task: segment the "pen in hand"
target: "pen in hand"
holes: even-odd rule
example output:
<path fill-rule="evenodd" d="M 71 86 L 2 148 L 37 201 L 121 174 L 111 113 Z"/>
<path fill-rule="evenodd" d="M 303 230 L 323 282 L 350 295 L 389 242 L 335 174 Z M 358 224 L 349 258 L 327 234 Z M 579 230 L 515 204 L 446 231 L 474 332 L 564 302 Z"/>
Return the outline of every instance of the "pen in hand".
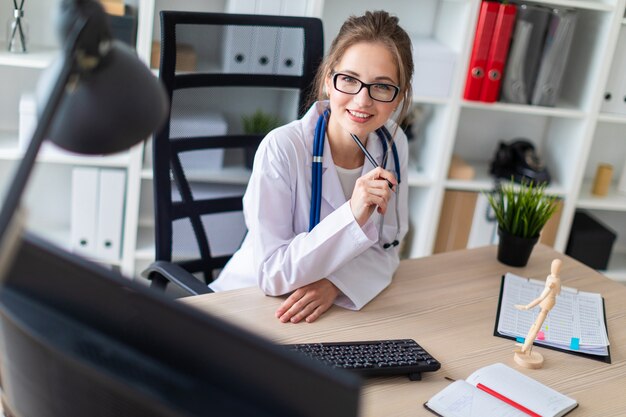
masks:
<path fill-rule="evenodd" d="M 380 165 L 376 163 L 376 162 L 372 156 L 367 150 L 363 144 L 360 140 L 355 134 L 351 133 L 350 134 L 368 160 L 374 167 L 380 167 Z M 390 189 L 393 189 L 393 185 L 389 180 L 385 179 L 386 183 L 387 182 Z"/>

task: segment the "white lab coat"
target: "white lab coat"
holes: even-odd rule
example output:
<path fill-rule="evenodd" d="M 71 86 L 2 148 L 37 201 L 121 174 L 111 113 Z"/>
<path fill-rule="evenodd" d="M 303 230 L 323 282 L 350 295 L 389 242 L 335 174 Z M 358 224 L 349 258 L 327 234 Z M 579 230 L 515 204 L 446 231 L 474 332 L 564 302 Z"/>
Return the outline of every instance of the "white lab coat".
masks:
<path fill-rule="evenodd" d="M 213 290 L 218 291 L 257 285 L 268 295 L 282 295 L 324 278 L 329 279 L 342 293 L 334 303 L 348 309 L 360 309 L 384 289 L 390 282 L 399 262 L 399 246 L 383 249 L 381 244 L 395 240 L 397 231 L 396 212 L 400 219 L 399 241 L 404 237 L 408 229 L 408 193 L 407 176 L 408 146 L 405 134 L 390 120 L 386 126 L 395 137 L 401 168 L 400 193 L 392 196 L 385 216 L 381 242 L 379 238 L 380 216 L 376 210 L 362 228 L 355 220 L 342 189 L 327 140 L 324 146 L 320 222 L 312 231 L 308 232 L 311 195 L 312 153 L 315 126 L 322 111 L 328 106 L 328 102 L 318 102 L 312 106 L 303 118 L 272 131 L 263 140 L 256 153 L 252 175 L 243 199 L 245 219 L 248 231 L 240 249 L 235 253 L 218 278 L 210 286 Z M 366 147 L 376 161 L 382 161 L 383 151 L 381 142 L 375 132 L 369 135 Z M 374 168 L 366 159 L 363 169 L 363 174 Z M 395 172 L 391 151 L 387 168 Z"/>

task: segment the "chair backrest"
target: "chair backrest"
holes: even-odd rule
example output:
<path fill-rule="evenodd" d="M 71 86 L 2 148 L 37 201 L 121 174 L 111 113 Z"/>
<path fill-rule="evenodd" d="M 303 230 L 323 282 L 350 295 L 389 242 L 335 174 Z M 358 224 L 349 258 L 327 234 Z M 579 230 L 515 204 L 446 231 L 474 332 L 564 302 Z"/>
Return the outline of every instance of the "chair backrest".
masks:
<path fill-rule="evenodd" d="M 156 228 L 156 260 L 174 262 L 209 283 L 237 249 L 246 233 L 242 210 L 242 199 L 246 180 L 230 186 L 224 179 L 214 181 L 226 171 L 241 172 L 246 179 L 250 170 L 243 168 L 244 150 L 253 153 L 266 132 L 259 134 L 245 134 L 242 127 L 241 114 L 251 115 L 260 109 L 264 112 L 293 119 L 303 115 L 313 78 L 323 55 L 323 34 L 321 21 L 317 18 L 168 11 L 161 11 L 161 54 L 160 77 L 169 94 L 171 106 L 169 120 L 154 136 L 153 149 L 154 193 Z M 222 171 L 222 163 L 240 167 Z"/>

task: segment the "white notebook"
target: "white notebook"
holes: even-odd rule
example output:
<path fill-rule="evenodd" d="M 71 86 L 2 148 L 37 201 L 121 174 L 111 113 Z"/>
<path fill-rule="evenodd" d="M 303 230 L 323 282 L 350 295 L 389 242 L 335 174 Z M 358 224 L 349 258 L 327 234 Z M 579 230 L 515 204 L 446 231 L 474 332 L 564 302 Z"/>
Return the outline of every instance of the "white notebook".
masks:
<path fill-rule="evenodd" d="M 428 409 L 441 417 L 555 417 L 563 416 L 573 409 L 579 404 L 573 399 L 501 363 L 497 363 L 479 369 L 473 373 L 465 380 L 457 380 L 435 395 L 423 405 Z"/>

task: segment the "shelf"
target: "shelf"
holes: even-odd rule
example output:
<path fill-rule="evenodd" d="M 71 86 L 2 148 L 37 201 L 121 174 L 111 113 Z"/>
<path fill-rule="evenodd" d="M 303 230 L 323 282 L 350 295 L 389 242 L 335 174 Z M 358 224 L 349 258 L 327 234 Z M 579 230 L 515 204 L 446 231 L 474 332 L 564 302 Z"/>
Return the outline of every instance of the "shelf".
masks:
<path fill-rule="evenodd" d="M 242 166 L 228 166 L 218 170 L 213 171 L 191 170 L 187 171 L 186 174 L 188 180 L 198 182 L 247 185 L 251 175 L 251 170 Z"/>
<path fill-rule="evenodd" d="M 495 182 L 493 177 L 489 173 L 489 163 L 473 161 L 464 161 L 474 168 L 475 176 L 472 180 L 448 179 L 444 180 L 444 188 L 449 189 L 463 191 L 472 191 L 479 192 L 493 190 Z"/>
<path fill-rule="evenodd" d="M 464 180 L 446 179 L 444 184 L 445 188 L 450 190 L 471 191 L 479 192 L 492 190 L 496 182 L 489 172 L 489 163 L 470 161 L 464 161 L 473 166 L 476 174 L 475 179 L 469 180 Z M 546 194 L 551 195 L 556 195 L 562 197 L 566 196 L 567 193 L 563 186 L 553 181 L 546 189 Z"/>
<path fill-rule="evenodd" d="M 221 184 L 247 185 L 252 171 L 244 167 L 234 167 L 226 167 L 221 170 L 211 171 L 190 171 L 187 175 L 188 180 L 198 182 Z M 416 171 L 414 167 L 409 167 L 408 172 L 408 182 L 409 186 L 429 186 L 433 185 L 433 180 L 429 178 L 424 174 Z M 152 169 L 142 169 L 141 178 L 150 180 L 154 179 Z"/>
<path fill-rule="evenodd" d="M 222 170 L 208 171 L 186 171 L 186 175 L 188 180 L 196 182 L 201 182 L 221 184 L 231 184 L 244 185 L 248 184 L 251 174 L 251 170 L 242 166 L 229 166 L 221 169 Z M 153 179 L 153 172 L 151 168 L 149 169 L 143 168 L 141 175 L 142 179 Z"/>
<path fill-rule="evenodd" d="M 452 100 L 448 97 L 438 97 L 418 96 L 413 96 L 413 98 L 412 103 L 423 104 L 446 105 L 448 105 L 451 101 Z"/>
<path fill-rule="evenodd" d="M 135 262 L 139 261 L 146 262 L 154 262 L 155 256 L 154 229 L 150 227 L 140 227 L 138 232 L 137 243 L 135 254 Z M 177 261 L 194 258 L 195 256 L 193 249 L 190 254 L 188 251 L 187 256 L 181 256 L 179 251 L 174 257 L 174 260 Z M 185 249 L 182 249 L 182 253 L 185 253 Z"/>
<path fill-rule="evenodd" d="M 6 43 L 2 42 L 0 45 L 0 65 L 28 68 L 43 69 L 49 66 L 59 54 L 59 50 L 51 47 L 44 47 L 34 46 L 26 53 L 11 53 L 6 50 L 7 48 Z"/>
<path fill-rule="evenodd" d="M 125 152 L 110 156 L 84 156 L 68 153 L 54 149 L 44 149 L 37 158 L 37 162 L 60 164 L 87 166 L 114 168 L 125 168 L 128 166 L 130 159 L 128 152 Z"/>
<path fill-rule="evenodd" d="M 626 124 L 626 114 L 617 114 L 603 113 L 598 116 L 598 121 L 601 122 L 620 124 Z"/>
<path fill-rule="evenodd" d="M 423 173 L 419 172 L 414 167 L 408 166 L 408 185 L 411 187 L 427 187 L 433 185 L 433 180 L 427 176 Z"/>
<path fill-rule="evenodd" d="M 128 166 L 130 157 L 128 152 L 124 152 L 109 156 L 84 156 L 66 152 L 55 147 L 51 143 L 44 143 L 37 157 L 37 162 L 74 165 L 108 167 L 119 167 L 124 168 Z M 18 148 L 18 133 L 15 131 L 6 131 L 0 131 L 0 160 L 20 160 L 24 152 Z"/>
<path fill-rule="evenodd" d="M 101 264 L 108 267 L 111 266 L 121 266 L 121 259 L 104 259 L 73 252 L 70 246 L 70 225 L 61 226 L 63 225 L 40 225 L 28 230 L 66 251 L 85 258 L 93 262 Z"/>
<path fill-rule="evenodd" d="M 403 0 L 390 4 L 391 12 L 407 20 L 408 30 L 435 38 L 451 48 L 457 57 L 447 97 L 431 97 L 415 94 L 411 103 L 422 104 L 430 111 L 410 151 L 418 161 L 410 159 L 405 182 L 410 188 L 410 217 L 417 227 L 410 253 L 416 256 L 430 255 L 437 231 L 433 211 L 446 189 L 481 193 L 493 190 L 495 182 L 488 169 L 498 142 L 518 137 L 528 137 L 545 158 L 554 179 L 545 192 L 563 198 L 565 219 L 578 207 L 599 210 L 599 215 L 618 216 L 614 223 L 621 226 L 626 210 L 626 195 L 618 194 L 614 183 L 607 197 L 595 197 L 590 194 L 592 171 L 601 161 L 622 168 L 626 149 L 622 133 L 626 125 L 626 114 L 598 112 L 599 92 L 604 91 L 605 68 L 619 49 L 619 32 L 625 30 L 624 0 L 528 0 L 530 4 L 578 9 L 581 31 L 574 41 L 578 43 L 570 55 L 572 67 L 565 77 L 564 93 L 555 107 L 469 101 L 462 99 L 466 72 L 464 68 L 470 55 L 480 0 L 429 0 L 425 2 Z M 38 157 L 44 168 L 61 179 L 70 178 L 73 166 L 113 167 L 127 170 L 128 184 L 124 218 L 124 235 L 129 233 L 136 245 L 124 252 L 124 259 L 110 263 L 128 268 L 142 268 L 154 260 L 153 173 L 147 161 L 140 170 L 143 156 L 149 161 L 151 153 L 149 144 L 143 152 L 132 151 L 105 157 L 86 157 L 42 149 Z M 26 54 L 6 53 L 6 43 L 0 42 L 0 67 L 4 72 L 3 118 L 0 123 L 0 171 L 3 175 L 21 160 L 23 153 L 18 143 L 19 101 L 22 92 L 32 92 L 35 88 L 37 76 L 63 53 L 48 34 L 52 32 L 47 13 L 32 14 L 31 29 L 45 29 Z M 150 64 L 150 45 L 153 38 L 159 39 L 158 11 L 174 4 L 176 9 L 225 12 L 229 5 L 229 1 L 132 0 L 138 11 L 138 52 L 143 62 Z M 237 154 L 226 167 L 213 171 L 197 171 L 188 176 L 196 187 L 222 190 L 246 187 L 252 171 L 232 163 L 242 163 Z M 324 18 L 330 40 L 345 18 L 357 8 L 376 2 L 347 3 L 309 0 Z M 447 180 L 443 168 L 448 166 L 451 154 L 457 154 L 474 167 L 476 174 L 473 180 Z M 60 207 L 59 222 L 66 222 L 68 193 L 58 203 L 36 192 L 33 202 L 38 217 L 45 217 L 54 207 Z M 626 251 L 621 240 L 605 275 L 626 283 Z M 44 174 L 39 190 L 67 191 L 61 183 Z M 556 248 L 564 252 L 570 225 L 562 224 L 556 238 Z M 55 242 L 69 242 L 69 230 L 44 232 Z M 57 228 L 34 216 L 41 224 L 38 229 Z M 236 108 L 232 117 L 243 110 L 224 102 L 224 109 Z M 151 72 L 158 77 L 159 69 L 151 68 Z M 281 97 L 281 102 L 290 107 L 290 102 Z"/>
<path fill-rule="evenodd" d="M 520 114 L 524 114 L 565 118 L 582 119 L 586 116 L 585 112 L 578 109 L 558 107 L 549 107 L 502 103 L 500 102 L 488 103 L 476 101 L 464 100 L 462 102 L 462 108 L 479 109 Z"/>
<path fill-rule="evenodd" d="M 591 191 L 593 184 L 592 180 L 585 180 L 581 186 L 580 192 L 577 204 L 577 208 L 601 210 L 622 211 L 626 211 L 626 194 L 621 194 L 617 192 L 615 183 L 611 184 L 608 194 L 604 197 L 592 196 Z"/>

